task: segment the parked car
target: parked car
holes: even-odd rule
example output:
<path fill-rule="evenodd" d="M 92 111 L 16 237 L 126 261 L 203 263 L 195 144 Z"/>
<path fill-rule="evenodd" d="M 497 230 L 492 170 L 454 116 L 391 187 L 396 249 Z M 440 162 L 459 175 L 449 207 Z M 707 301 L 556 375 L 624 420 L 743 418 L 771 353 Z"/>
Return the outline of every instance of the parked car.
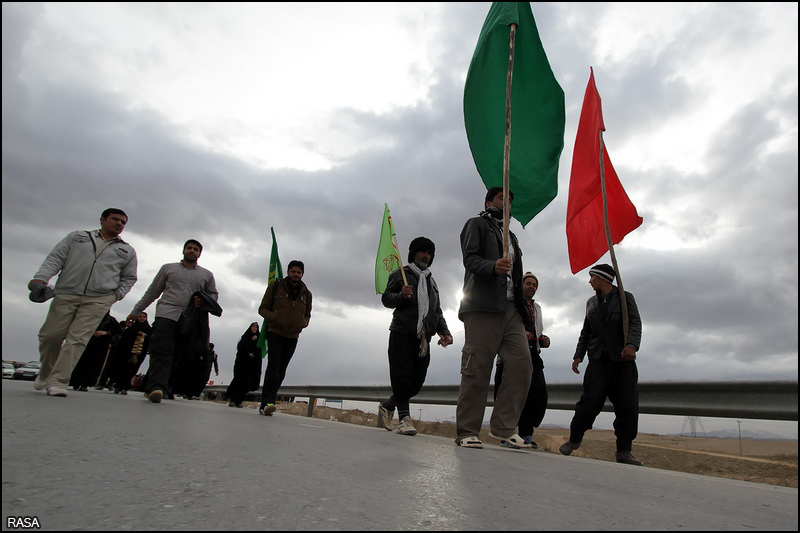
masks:
<path fill-rule="evenodd" d="M 3 373 L 2 375 L 3 379 L 12 379 L 14 376 L 15 371 L 15 367 L 10 363 L 3 363 Z"/>
<path fill-rule="evenodd" d="M 35 380 L 38 375 L 41 366 L 40 362 L 36 361 L 32 361 L 16 369 L 13 376 L 13 379 L 18 380 L 22 379 L 25 380 Z"/>

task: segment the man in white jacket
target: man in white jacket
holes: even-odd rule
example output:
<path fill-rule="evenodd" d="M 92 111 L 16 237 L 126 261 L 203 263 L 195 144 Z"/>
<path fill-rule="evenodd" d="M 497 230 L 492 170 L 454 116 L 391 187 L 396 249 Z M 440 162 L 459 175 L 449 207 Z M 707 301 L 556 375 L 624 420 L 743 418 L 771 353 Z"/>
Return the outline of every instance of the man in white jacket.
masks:
<path fill-rule="evenodd" d="M 47 391 L 47 395 L 65 397 L 71 373 L 81 356 L 89 339 L 102 319 L 116 301 L 121 300 L 130 290 L 137 280 L 137 259 L 135 250 L 119 237 L 129 218 L 121 209 L 109 208 L 101 213 L 99 230 L 81 230 L 71 232 L 54 247 L 28 285 L 32 300 L 39 301 L 34 297 L 44 292 L 50 279 L 58 273 L 58 279 L 54 289 L 55 294 L 44 323 L 38 335 L 41 367 L 34 384 L 34 389 Z"/>

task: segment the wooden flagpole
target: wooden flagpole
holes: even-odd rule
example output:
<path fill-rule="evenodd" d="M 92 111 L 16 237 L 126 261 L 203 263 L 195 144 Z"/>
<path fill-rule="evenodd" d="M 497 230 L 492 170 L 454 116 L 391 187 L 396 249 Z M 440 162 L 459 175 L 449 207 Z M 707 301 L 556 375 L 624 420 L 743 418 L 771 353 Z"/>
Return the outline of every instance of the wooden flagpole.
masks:
<path fill-rule="evenodd" d="M 400 265 L 400 269 L 404 285 L 408 285 L 407 277 L 404 270 L 404 265 L 397 245 L 396 236 L 392 233 L 392 237 L 394 248 L 397 253 L 398 261 Z"/>
<path fill-rule="evenodd" d="M 599 156 L 600 164 L 604 220 L 607 240 L 613 267 L 616 275 L 621 307 L 623 324 L 624 342 L 627 342 L 629 331 L 629 322 L 627 301 L 613 246 L 608 215 L 608 207 L 604 163 L 604 146 L 603 133 L 601 129 L 600 134 L 600 152 Z"/>
<path fill-rule="evenodd" d="M 517 26 L 516 24 L 510 24 L 510 41 L 509 64 L 507 76 L 506 93 L 506 122 L 504 152 L 503 175 L 503 258 L 509 258 L 509 243 L 510 239 L 509 224 L 510 219 L 509 215 L 510 207 L 510 188 L 509 184 L 510 178 L 510 153 L 511 131 L 511 106 L 512 80 L 515 50 L 515 37 Z"/>

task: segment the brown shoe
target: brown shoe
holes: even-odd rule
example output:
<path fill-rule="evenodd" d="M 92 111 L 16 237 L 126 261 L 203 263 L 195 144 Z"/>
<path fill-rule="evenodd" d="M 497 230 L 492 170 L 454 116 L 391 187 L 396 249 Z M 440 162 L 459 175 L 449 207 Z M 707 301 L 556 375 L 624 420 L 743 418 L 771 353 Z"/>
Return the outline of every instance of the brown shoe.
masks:
<path fill-rule="evenodd" d="M 150 392 L 147 396 L 148 400 L 153 403 L 159 403 L 162 401 L 163 397 L 163 392 L 159 389 L 154 389 L 154 390 Z"/>

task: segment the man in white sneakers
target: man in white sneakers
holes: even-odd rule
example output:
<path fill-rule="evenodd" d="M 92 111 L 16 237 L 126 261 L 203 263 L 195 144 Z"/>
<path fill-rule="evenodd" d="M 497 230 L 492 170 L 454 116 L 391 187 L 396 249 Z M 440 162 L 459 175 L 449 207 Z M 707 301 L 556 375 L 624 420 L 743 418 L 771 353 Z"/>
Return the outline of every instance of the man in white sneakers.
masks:
<path fill-rule="evenodd" d="M 440 306 L 438 288 L 429 269 L 435 254 L 435 244 L 427 237 L 419 237 L 411 241 L 409 248 L 408 263 L 404 268 L 408 284 L 404 283 L 400 268 L 391 273 L 381 300 L 385 307 L 394 309 L 390 330 L 388 353 L 392 396 L 378 404 L 384 428 L 391 431 L 393 414 L 397 408 L 399 424 L 395 432 L 404 435 L 416 435 L 416 430 L 411 419 L 409 401 L 420 392 L 425 380 L 430 361 L 430 341 L 434 334 L 439 334 L 438 344 L 446 347 L 453 342 Z"/>
<path fill-rule="evenodd" d="M 41 367 L 34 384 L 36 390 L 46 390 L 49 396 L 66 397 L 70 377 L 94 331 L 114 303 L 125 297 L 137 280 L 137 259 L 135 250 L 119 237 L 129 219 L 124 211 L 111 207 L 101 213 L 99 230 L 81 230 L 71 232 L 54 247 L 28 285 L 32 301 L 44 301 L 54 292 L 48 313 L 38 335 Z M 58 278 L 54 290 L 49 289 L 47 282 L 58 273 Z"/>

